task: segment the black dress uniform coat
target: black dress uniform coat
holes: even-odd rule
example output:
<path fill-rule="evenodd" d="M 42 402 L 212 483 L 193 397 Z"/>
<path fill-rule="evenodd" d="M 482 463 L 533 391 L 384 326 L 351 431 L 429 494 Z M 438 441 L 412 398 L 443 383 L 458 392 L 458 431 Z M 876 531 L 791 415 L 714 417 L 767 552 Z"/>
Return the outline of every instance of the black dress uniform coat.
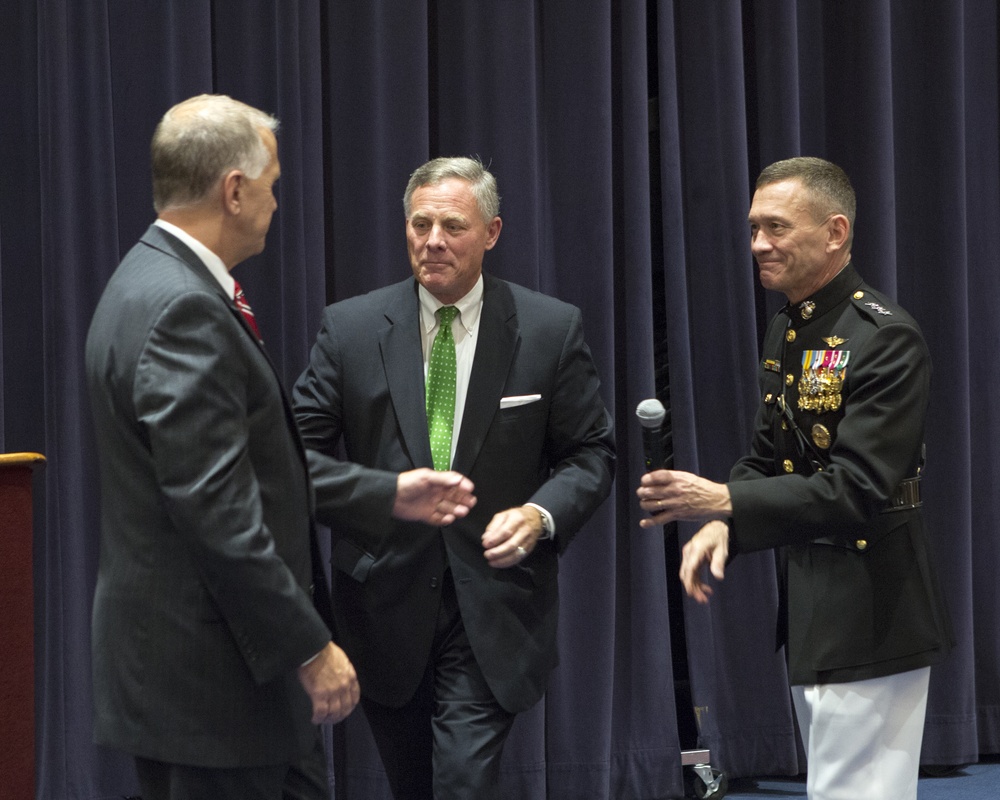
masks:
<path fill-rule="evenodd" d="M 942 660 L 954 642 L 935 573 L 919 500 L 919 483 L 931 367 L 929 352 L 915 320 L 896 304 L 864 283 L 850 263 L 833 280 L 801 304 L 786 306 L 772 321 L 766 334 L 759 376 L 761 399 L 750 454 L 734 465 L 728 486 L 732 497 L 731 552 L 736 553 L 782 546 L 782 602 L 788 607 L 779 616 L 779 645 L 787 642 L 790 679 L 793 684 L 844 682 L 879 677 L 931 665 Z"/>

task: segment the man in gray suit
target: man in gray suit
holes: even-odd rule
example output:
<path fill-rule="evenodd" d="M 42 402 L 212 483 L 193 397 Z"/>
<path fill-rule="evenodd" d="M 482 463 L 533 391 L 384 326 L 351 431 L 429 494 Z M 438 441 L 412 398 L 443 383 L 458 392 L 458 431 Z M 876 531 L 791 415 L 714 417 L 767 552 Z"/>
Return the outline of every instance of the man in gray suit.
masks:
<path fill-rule="evenodd" d="M 93 611 L 93 662 L 96 742 L 134 754 L 144 800 L 329 797 L 316 723 L 341 721 L 359 701 L 358 681 L 347 655 L 331 641 L 329 602 L 315 536 L 309 466 L 315 471 L 319 517 L 329 523 L 356 516 L 355 525 L 385 524 L 391 515 L 448 524 L 474 504 L 470 481 L 455 473 L 440 476 L 429 469 L 398 475 L 306 456 L 285 393 L 260 341 L 250 308 L 228 271 L 262 249 L 276 204 L 272 187 L 280 173 L 273 117 L 227 97 L 202 95 L 171 108 L 157 127 L 152 146 L 154 201 L 159 217 L 114 272 L 96 310 L 87 340 L 86 366 L 101 472 L 101 554 Z"/>
<path fill-rule="evenodd" d="M 478 502 L 468 516 L 451 524 L 388 523 L 377 535 L 347 524 L 334 531 L 334 602 L 337 637 L 358 670 L 364 706 L 395 798 L 498 798 L 500 753 L 515 716 L 538 701 L 556 661 L 557 557 L 611 489 L 614 461 L 613 426 L 600 395 L 597 371 L 584 341 L 581 312 L 573 306 L 482 273 L 483 255 L 496 244 L 501 228 L 496 182 L 477 160 L 449 157 L 428 162 L 413 173 L 404 197 L 407 240 L 413 278 L 328 307 L 309 364 L 292 395 L 306 446 L 331 455 L 342 442 L 349 460 L 384 471 L 452 465 L 475 482 Z M 447 395 L 445 414 L 435 413 Z"/>

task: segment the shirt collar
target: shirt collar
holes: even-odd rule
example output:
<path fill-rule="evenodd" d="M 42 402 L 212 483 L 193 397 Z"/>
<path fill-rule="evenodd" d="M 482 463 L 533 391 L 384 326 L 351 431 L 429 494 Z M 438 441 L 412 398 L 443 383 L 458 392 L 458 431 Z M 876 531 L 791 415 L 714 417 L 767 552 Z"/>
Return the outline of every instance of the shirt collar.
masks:
<path fill-rule="evenodd" d="M 227 293 L 231 300 L 235 294 L 235 282 L 220 257 L 198 240 L 179 227 L 162 219 L 154 220 L 154 224 L 181 240 L 185 244 L 196 254 L 213 276 Z"/>
<path fill-rule="evenodd" d="M 470 291 L 453 305 L 459 310 L 459 322 L 470 334 L 475 330 L 481 311 L 484 283 L 482 273 L 476 283 Z M 421 323 L 426 334 L 432 331 L 437 324 L 436 311 L 445 305 L 419 284 L 418 291 L 420 306 Z"/>

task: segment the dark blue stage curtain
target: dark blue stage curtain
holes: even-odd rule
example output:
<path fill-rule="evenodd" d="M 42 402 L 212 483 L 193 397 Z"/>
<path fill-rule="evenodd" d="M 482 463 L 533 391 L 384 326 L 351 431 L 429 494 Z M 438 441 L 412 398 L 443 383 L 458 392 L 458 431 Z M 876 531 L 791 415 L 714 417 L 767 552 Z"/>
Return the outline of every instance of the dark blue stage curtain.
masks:
<path fill-rule="evenodd" d="M 618 431 L 620 465 L 615 491 L 562 559 L 560 661 L 545 700 L 518 720 L 504 756 L 505 796 L 516 798 L 663 798 L 683 795 L 673 661 L 686 656 L 701 745 L 710 747 L 713 765 L 733 776 L 802 771 L 782 654 L 773 652 L 776 592 L 773 554 L 739 557 L 707 607 L 682 603 L 687 653 L 671 653 L 668 562 L 679 536 L 641 531 L 634 491 L 643 467 L 634 406 L 654 393 L 654 331 L 665 331 L 676 466 L 722 480 L 747 445 L 756 398 L 755 368 L 761 331 L 781 300 L 760 291 L 749 254 L 746 215 L 754 178 L 763 164 L 797 154 L 823 155 L 845 166 L 860 194 L 854 262 L 869 281 L 897 297 L 922 323 L 935 363 L 924 499 L 960 646 L 933 674 L 923 762 L 959 765 L 1000 750 L 1000 613 L 995 585 L 1000 559 L 1000 418 L 993 409 L 1000 382 L 1000 268 L 1000 154 L 996 0 L 719 0 L 514 0 L 489 4 L 455 0 L 157 0 L 0 0 L 0 451 L 41 451 L 49 458 L 36 517 L 37 796 L 43 800 L 93 800 L 136 793 L 130 760 L 92 746 L 89 619 L 98 547 L 96 464 L 82 371 L 83 341 L 96 300 L 119 259 L 152 220 L 147 149 L 154 125 L 169 105 L 199 92 L 227 92 L 281 118 L 279 207 L 264 254 L 236 268 L 261 322 L 270 353 L 289 386 L 304 365 L 325 303 L 372 289 L 407 275 L 401 195 L 409 172 L 430 156 L 478 154 L 500 182 L 504 232 L 485 269 L 579 305 Z M 388 790 L 360 711 L 331 734 L 338 798 L 388 798 Z"/>

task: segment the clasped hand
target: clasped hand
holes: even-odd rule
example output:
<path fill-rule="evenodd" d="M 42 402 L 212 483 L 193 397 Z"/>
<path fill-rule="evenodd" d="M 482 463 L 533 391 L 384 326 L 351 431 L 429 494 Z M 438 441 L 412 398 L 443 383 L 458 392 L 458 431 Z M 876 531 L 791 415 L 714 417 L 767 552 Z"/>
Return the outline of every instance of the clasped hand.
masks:
<path fill-rule="evenodd" d="M 519 506 L 497 513 L 486 527 L 481 539 L 485 557 L 493 568 L 507 568 L 520 563 L 534 548 L 542 532 L 541 513 L 533 506 Z"/>

